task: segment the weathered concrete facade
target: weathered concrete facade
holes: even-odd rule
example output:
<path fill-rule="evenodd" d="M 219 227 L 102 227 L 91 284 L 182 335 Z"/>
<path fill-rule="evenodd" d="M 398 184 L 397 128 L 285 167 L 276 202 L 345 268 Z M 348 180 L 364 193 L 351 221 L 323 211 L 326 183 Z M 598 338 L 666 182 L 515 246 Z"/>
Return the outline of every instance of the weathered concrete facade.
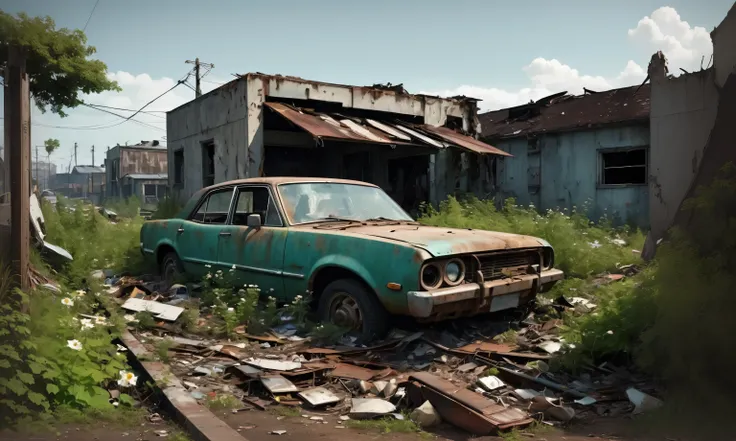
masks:
<path fill-rule="evenodd" d="M 160 145 L 159 141 L 142 141 L 138 145 L 117 145 L 107 151 L 105 160 L 106 170 L 106 197 L 111 198 L 121 197 L 126 198 L 132 196 L 137 193 L 131 190 L 127 191 L 123 179 L 129 175 L 155 175 L 166 174 L 168 168 L 167 164 L 168 160 L 166 146 Z"/>
<path fill-rule="evenodd" d="M 391 86 L 358 87 L 315 82 L 292 77 L 248 74 L 167 113 L 168 175 L 174 194 L 184 199 L 208 184 L 239 178 L 293 174 L 364 179 L 395 193 L 407 190 L 407 185 L 425 186 L 429 201 L 436 203 L 456 192 L 473 192 L 482 197 L 492 190 L 491 170 L 493 158 L 454 148 L 443 148 L 452 144 L 428 140 L 441 148 L 426 149 L 400 142 L 393 146 L 356 142 L 356 132 L 370 139 L 388 137 L 386 133 L 358 126 L 354 121 L 370 118 L 381 118 L 437 127 L 449 125 L 471 136 L 479 131 L 476 100 L 462 97 L 450 99 L 410 94 Z M 277 113 L 296 121 L 318 115 L 317 123 L 338 117 L 335 136 L 317 136 L 316 132 L 328 130 L 311 121 L 312 127 L 302 125 L 300 132 L 284 122 Z M 401 161 L 413 158 L 412 167 L 424 170 L 424 176 L 404 176 Z M 316 108 L 325 113 L 312 114 L 307 111 Z"/>
<path fill-rule="evenodd" d="M 674 77 L 669 77 L 665 55 L 660 52 L 653 55 L 649 67 L 652 93 L 651 106 L 651 137 L 652 141 L 650 203 L 651 230 L 643 255 L 647 258 L 653 257 L 656 249 L 655 242 L 663 236 L 681 214 L 680 208 L 683 201 L 698 185 L 709 183 L 721 166 L 733 158 L 733 132 L 733 89 L 727 90 L 728 79 L 733 83 L 736 69 L 736 11 L 735 5 L 711 34 L 714 53 L 712 66 L 707 69 Z"/>
<path fill-rule="evenodd" d="M 646 229 L 649 225 L 649 200 L 648 179 L 650 134 L 648 125 L 649 87 L 645 86 L 590 93 L 580 96 L 570 96 L 563 93 L 526 105 L 480 115 L 484 139 L 514 156 L 499 161 L 497 199 L 515 198 L 518 204 L 527 205 L 531 204 L 541 211 L 551 209 L 586 210 L 591 219 L 599 220 L 604 215 L 617 225 L 627 224 Z"/>

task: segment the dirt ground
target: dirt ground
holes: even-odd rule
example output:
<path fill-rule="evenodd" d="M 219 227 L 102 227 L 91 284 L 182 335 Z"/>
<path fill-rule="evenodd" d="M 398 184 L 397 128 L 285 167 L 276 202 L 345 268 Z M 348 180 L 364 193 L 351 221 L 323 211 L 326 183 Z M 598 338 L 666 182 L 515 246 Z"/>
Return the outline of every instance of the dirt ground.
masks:
<path fill-rule="evenodd" d="M 245 411 L 234 414 L 230 411 L 221 411 L 214 413 L 250 441 L 274 441 L 273 431 L 285 430 L 287 432 L 279 437 L 285 441 L 290 440 L 318 439 L 322 441 L 341 441 L 348 438 L 352 441 L 373 441 L 379 438 L 394 441 L 416 441 L 432 439 L 436 441 L 499 441 L 504 438 L 494 436 L 476 437 L 446 424 L 430 431 L 431 437 L 414 433 L 383 433 L 379 430 L 370 429 L 366 430 L 340 427 L 338 416 L 307 412 L 302 415 L 321 416 L 327 423 L 312 421 L 307 418 L 294 416 L 278 417 L 272 413 L 260 411 Z M 612 419 L 608 418 L 588 423 L 581 423 L 564 430 L 551 428 L 533 433 L 521 432 L 512 440 L 581 441 L 664 441 L 677 439 L 672 437 L 643 435 L 632 421 L 627 419 Z"/>
<path fill-rule="evenodd" d="M 0 441 L 59 441 L 63 440 L 72 441 L 165 441 L 185 441 L 189 440 L 177 427 L 166 422 L 152 423 L 146 421 L 134 426 L 121 427 L 120 425 L 110 424 L 88 425 L 61 425 L 55 428 L 55 431 L 44 431 L 40 433 L 17 433 L 5 431 L 0 432 Z M 155 432 L 164 430 L 168 432 L 168 436 L 162 437 Z"/>

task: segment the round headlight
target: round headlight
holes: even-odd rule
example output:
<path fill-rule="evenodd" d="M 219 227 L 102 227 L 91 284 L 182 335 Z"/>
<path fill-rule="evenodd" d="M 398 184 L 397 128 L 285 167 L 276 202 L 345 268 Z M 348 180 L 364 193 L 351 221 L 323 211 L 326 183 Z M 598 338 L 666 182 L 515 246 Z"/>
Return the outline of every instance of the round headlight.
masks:
<path fill-rule="evenodd" d="M 428 290 L 436 289 L 441 285 L 442 281 L 442 273 L 440 267 L 435 263 L 431 263 L 424 266 L 421 272 L 421 284 L 423 289 Z"/>
<path fill-rule="evenodd" d="M 462 261 L 458 259 L 450 260 L 445 266 L 444 277 L 446 283 L 450 285 L 456 285 L 463 281 L 465 271 L 465 267 Z"/>

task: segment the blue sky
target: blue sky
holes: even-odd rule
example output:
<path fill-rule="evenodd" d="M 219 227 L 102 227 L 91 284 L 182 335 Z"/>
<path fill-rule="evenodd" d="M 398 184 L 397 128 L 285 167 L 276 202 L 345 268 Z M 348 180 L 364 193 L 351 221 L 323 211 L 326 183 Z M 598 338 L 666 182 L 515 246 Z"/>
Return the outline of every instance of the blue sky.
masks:
<path fill-rule="evenodd" d="M 216 65 L 203 84 L 205 91 L 232 78 L 231 74 L 255 71 L 293 75 L 321 81 L 365 85 L 381 82 L 403 83 L 410 92 L 463 93 L 485 99 L 481 106 L 486 110 L 513 105 L 559 91 L 580 92 L 583 86 L 599 90 L 642 82 L 650 55 L 661 48 L 670 61 L 671 70 L 698 68 L 703 54 L 707 61 L 712 49 L 707 34 L 724 18 L 733 1 L 721 0 L 660 2 L 647 0 L 589 1 L 576 0 L 503 2 L 490 0 L 422 1 L 414 0 L 361 2 L 345 0 L 282 1 L 214 0 L 208 3 L 190 0 L 100 0 L 86 28 L 89 41 L 124 89 L 120 94 L 106 94 L 85 98 L 88 102 L 126 108 L 138 108 L 185 76 L 191 67 L 183 62 L 196 57 Z M 79 164 L 91 162 L 90 146 L 94 144 L 98 152 L 113 144 L 165 137 L 163 113 L 142 115 L 139 120 L 160 129 L 129 122 L 109 129 L 88 130 L 78 127 L 119 122 L 117 117 L 88 109 L 78 109 L 65 118 L 33 112 L 32 146 L 50 137 L 59 138 L 63 147 L 51 159 L 66 168 L 75 140 L 79 146 Z M 97 0 L 2 0 L 3 11 L 52 16 L 59 27 L 83 28 Z M 166 111 L 193 98 L 194 92 L 182 85 L 149 108 Z M 96 163 L 103 155 L 96 153 Z"/>

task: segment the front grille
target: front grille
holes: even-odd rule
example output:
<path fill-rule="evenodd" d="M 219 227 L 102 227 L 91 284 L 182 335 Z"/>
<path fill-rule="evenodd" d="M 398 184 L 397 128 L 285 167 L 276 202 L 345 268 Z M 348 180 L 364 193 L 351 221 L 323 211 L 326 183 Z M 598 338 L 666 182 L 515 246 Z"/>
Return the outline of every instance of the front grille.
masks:
<path fill-rule="evenodd" d="M 481 272 L 485 281 L 500 279 L 513 275 L 526 274 L 528 268 L 532 265 L 539 263 L 539 256 L 537 252 L 532 250 L 512 252 L 476 255 L 479 266 L 476 270 Z"/>

